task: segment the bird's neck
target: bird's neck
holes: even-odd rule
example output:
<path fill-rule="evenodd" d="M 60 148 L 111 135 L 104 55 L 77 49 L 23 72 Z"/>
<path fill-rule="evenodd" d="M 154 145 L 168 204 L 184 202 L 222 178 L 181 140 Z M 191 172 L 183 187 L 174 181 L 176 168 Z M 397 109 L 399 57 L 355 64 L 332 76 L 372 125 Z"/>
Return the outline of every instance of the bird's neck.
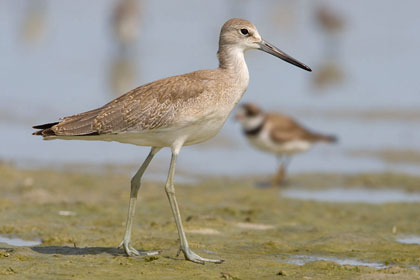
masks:
<path fill-rule="evenodd" d="M 261 114 L 257 116 L 252 118 L 246 119 L 243 123 L 243 130 L 246 135 L 255 135 L 259 133 L 262 129 L 264 125 L 265 121 L 265 115 Z"/>
<path fill-rule="evenodd" d="M 247 88 L 249 80 L 249 74 L 247 66 L 245 61 L 243 49 L 233 46 L 225 45 L 219 47 L 218 55 L 219 63 L 219 68 L 225 71 L 235 78 L 236 82 L 244 87 L 244 91 Z"/>

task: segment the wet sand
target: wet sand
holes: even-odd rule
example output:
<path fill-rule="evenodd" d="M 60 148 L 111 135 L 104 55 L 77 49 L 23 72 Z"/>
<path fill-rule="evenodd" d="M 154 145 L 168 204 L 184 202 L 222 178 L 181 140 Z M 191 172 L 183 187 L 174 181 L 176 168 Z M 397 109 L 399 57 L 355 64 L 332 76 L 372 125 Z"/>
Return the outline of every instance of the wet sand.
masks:
<path fill-rule="evenodd" d="M 234 279 L 420 279 L 420 244 L 399 242 L 402 236 L 420 236 L 419 202 L 378 203 L 358 202 L 339 203 L 289 198 L 281 195 L 282 189 L 271 187 L 257 188 L 266 176 L 233 178 L 214 178 L 188 184 L 177 184 L 176 188 L 186 231 L 192 249 L 204 257 L 225 259 L 225 263 L 200 265 L 184 261 L 181 256 L 177 257 L 178 241 L 176 229 L 164 190 L 164 182 L 145 182 L 142 186 L 133 230 L 132 241 L 135 248 L 143 250 L 162 250 L 161 256 L 126 258 L 122 249 L 116 249 L 123 236 L 129 193 L 129 177 L 116 172 L 106 172 L 84 173 L 47 170 L 22 170 L 7 164 L 0 164 L 0 236 L 20 238 L 24 240 L 41 240 L 42 244 L 33 246 L 14 246 L 0 242 L 0 279 Z M 398 190 L 415 194 L 420 193 L 420 177 L 401 174 L 384 173 L 380 174 L 299 174 L 290 177 L 284 189 L 324 190 L 334 188 L 385 190 Z"/>

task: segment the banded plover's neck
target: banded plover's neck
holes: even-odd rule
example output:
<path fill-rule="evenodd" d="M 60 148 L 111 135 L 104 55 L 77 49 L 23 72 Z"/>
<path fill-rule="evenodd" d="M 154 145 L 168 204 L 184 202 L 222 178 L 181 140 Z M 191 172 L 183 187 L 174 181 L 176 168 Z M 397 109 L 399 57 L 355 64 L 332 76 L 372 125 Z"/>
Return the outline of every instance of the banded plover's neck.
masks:
<path fill-rule="evenodd" d="M 251 118 L 246 118 L 242 123 L 245 134 L 250 135 L 255 135 L 259 133 L 262 129 L 264 125 L 265 121 L 265 115 L 263 114 L 261 114 Z"/>

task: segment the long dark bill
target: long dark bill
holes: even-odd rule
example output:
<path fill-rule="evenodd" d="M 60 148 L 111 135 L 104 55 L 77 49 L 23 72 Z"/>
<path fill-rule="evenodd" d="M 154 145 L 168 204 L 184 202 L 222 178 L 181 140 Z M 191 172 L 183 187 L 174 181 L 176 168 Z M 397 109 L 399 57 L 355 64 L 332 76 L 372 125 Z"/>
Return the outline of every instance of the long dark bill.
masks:
<path fill-rule="evenodd" d="M 290 56 L 277 48 L 273 45 L 263 40 L 262 40 L 258 43 L 259 45 L 261 50 L 277 57 L 285 61 L 303 69 L 310 72 L 312 71 L 311 68 L 295 59 Z"/>

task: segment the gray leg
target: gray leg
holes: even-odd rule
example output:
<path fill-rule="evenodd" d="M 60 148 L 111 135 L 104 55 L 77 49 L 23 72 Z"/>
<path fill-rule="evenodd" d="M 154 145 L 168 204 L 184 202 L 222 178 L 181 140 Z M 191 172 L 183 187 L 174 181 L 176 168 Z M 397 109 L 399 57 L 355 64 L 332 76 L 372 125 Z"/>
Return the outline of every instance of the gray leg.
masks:
<path fill-rule="evenodd" d="M 177 201 L 176 201 L 174 184 L 173 182 L 175 170 L 176 160 L 179 152 L 179 148 L 177 149 L 172 149 L 172 154 L 169 171 L 168 177 L 165 189 L 175 220 L 177 228 L 179 234 L 180 244 L 180 249 L 183 253 L 186 259 L 196 263 L 204 264 L 205 262 L 222 263 L 224 260 L 202 258 L 191 250 L 189 247 L 183 227 Z"/>
<path fill-rule="evenodd" d="M 123 246 L 125 251 L 128 256 L 143 255 L 155 255 L 160 253 L 156 251 L 152 252 L 139 252 L 131 246 L 131 233 L 136 202 L 139 189 L 141 185 L 141 179 L 146 169 L 154 156 L 161 148 L 152 147 L 150 152 L 146 159 L 131 180 L 131 189 L 130 196 L 129 207 L 126 225 L 126 228 L 123 240 L 120 244 L 119 247 Z"/>

